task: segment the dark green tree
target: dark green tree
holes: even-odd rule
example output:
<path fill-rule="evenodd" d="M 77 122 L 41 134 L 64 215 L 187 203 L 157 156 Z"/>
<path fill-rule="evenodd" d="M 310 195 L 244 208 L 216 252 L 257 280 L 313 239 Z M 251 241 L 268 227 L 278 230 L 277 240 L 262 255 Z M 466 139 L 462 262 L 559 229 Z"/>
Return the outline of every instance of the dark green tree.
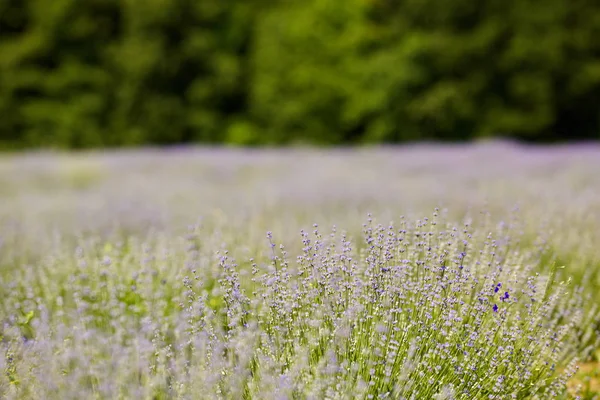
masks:
<path fill-rule="evenodd" d="M 501 134 L 531 140 L 566 138 L 576 129 L 580 137 L 600 137 L 598 63 L 599 42 L 592 39 L 598 33 L 600 6 L 584 1 L 551 0 L 542 6 L 532 1 L 509 3 L 493 0 L 479 2 L 434 0 L 310 1 L 285 3 L 265 13 L 257 30 L 252 85 L 252 112 L 265 128 L 272 129 L 280 142 L 300 136 L 327 142 L 353 141 L 362 142 L 396 141 L 422 139 L 467 139 Z"/>
<path fill-rule="evenodd" d="M 201 0 L 0 0 L 0 147 L 9 148 L 38 146 L 72 148 L 184 143 L 285 144 L 305 142 L 323 144 L 396 142 L 425 139 L 461 140 L 500 135 L 536 141 L 600 136 L 600 3 L 590 0 L 507 1 L 431 0 Z"/>

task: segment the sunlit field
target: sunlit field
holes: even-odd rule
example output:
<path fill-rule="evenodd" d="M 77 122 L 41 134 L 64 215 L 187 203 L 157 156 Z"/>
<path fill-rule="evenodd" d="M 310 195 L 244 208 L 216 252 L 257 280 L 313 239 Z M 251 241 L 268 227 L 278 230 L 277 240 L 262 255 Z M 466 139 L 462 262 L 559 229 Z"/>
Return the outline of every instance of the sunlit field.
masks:
<path fill-rule="evenodd" d="M 33 153 L 0 156 L 0 399 L 505 399 L 598 398 L 600 267 L 600 145 L 530 147 L 496 141 L 470 145 L 420 145 L 400 147 L 322 150 L 307 149 L 259 150 L 192 148 L 63 154 Z"/>

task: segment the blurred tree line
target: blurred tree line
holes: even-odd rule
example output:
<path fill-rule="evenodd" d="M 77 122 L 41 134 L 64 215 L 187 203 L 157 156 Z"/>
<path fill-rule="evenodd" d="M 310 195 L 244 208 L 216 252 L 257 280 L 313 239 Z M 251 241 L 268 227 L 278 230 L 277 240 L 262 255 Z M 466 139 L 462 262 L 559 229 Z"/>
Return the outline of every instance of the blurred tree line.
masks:
<path fill-rule="evenodd" d="M 321 144 L 395 142 L 426 139 L 463 140 L 498 135 L 536 141 L 541 140 L 600 138 L 600 2 L 593 0 L 480 0 L 0 0 L 0 145 L 5 148 L 44 146 L 71 148 L 183 143 L 288 144 L 307 142 Z"/>

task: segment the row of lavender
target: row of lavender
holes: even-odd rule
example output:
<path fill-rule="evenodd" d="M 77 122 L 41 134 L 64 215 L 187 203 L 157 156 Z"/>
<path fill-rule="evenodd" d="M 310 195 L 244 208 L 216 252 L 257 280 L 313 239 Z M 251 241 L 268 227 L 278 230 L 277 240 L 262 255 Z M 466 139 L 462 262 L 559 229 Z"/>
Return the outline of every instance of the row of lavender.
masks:
<path fill-rule="evenodd" d="M 443 147 L 432 146 L 334 151 L 298 150 L 259 151 L 214 149 L 153 150 L 104 154 L 32 154 L 0 158 L 0 296 L 0 370 L 0 398 L 37 398 L 212 398 L 237 399 L 302 398 L 404 398 L 408 399 L 551 398 L 566 396 L 565 382 L 595 346 L 600 316 L 594 306 L 600 281 L 600 229 L 600 147 L 529 148 L 497 143 L 484 145 Z"/>

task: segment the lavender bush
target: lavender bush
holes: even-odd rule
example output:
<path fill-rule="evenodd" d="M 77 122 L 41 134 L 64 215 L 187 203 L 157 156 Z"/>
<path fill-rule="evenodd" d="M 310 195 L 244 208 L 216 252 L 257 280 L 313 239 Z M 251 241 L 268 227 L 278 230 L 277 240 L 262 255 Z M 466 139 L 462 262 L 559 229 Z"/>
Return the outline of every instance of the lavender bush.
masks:
<path fill-rule="evenodd" d="M 600 178 L 592 170 L 600 165 L 600 150 L 591 148 L 528 149 L 499 144 L 449 148 L 427 147 L 331 152 L 288 151 L 259 153 L 212 149 L 65 156 L 39 153 L 0 161 L 4 206 L 0 211 L 0 324 L 0 398 L 17 399 L 172 399 L 351 399 L 446 399 L 567 398 L 566 381 L 575 373 L 577 364 L 597 348 L 598 251 L 595 245 L 600 214 Z"/>

